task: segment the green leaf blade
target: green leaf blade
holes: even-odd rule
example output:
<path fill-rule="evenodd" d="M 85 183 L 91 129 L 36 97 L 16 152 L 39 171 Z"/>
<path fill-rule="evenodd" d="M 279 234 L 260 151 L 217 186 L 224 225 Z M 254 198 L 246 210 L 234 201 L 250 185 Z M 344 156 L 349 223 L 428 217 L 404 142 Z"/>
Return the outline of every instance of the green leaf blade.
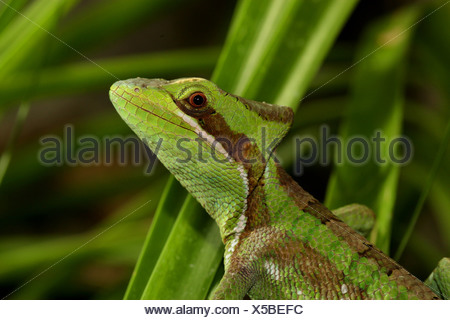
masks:
<path fill-rule="evenodd" d="M 325 204 L 331 208 L 337 208 L 346 204 L 356 202 L 367 205 L 377 214 L 377 225 L 371 239 L 385 252 L 389 252 L 391 225 L 399 174 L 399 166 L 389 161 L 390 154 L 389 145 L 393 139 L 400 136 L 403 116 L 403 109 L 404 63 L 412 31 L 409 27 L 415 22 L 419 14 L 418 7 L 407 7 L 406 9 L 375 23 L 364 35 L 357 61 L 355 78 L 352 87 L 352 94 L 340 135 L 344 143 L 348 144 L 355 135 L 372 142 L 378 130 L 386 142 L 378 149 L 374 145 L 373 153 L 363 165 L 356 165 L 349 161 L 336 166 L 329 183 Z M 343 153 L 349 153 L 349 149 L 345 148 Z M 378 158 L 383 162 L 378 164 Z"/>

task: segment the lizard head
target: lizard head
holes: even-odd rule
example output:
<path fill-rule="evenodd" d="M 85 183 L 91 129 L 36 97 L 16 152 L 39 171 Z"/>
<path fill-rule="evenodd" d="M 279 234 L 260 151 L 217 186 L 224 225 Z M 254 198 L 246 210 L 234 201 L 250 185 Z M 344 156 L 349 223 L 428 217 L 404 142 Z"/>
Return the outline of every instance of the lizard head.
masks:
<path fill-rule="evenodd" d="M 247 100 L 228 93 L 220 89 L 212 82 L 199 78 L 188 78 L 173 80 L 135 78 L 114 83 L 110 90 L 110 99 L 120 115 L 132 129 L 153 151 L 157 151 L 158 158 L 205 208 L 217 220 L 215 214 L 218 210 L 223 211 L 223 206 L 235 205 L 237 209 L 244 209 L 239 202 L 244 201 L 255 186 L 275 148 L 289 129 L 294 114 L 290 108 Z"/>

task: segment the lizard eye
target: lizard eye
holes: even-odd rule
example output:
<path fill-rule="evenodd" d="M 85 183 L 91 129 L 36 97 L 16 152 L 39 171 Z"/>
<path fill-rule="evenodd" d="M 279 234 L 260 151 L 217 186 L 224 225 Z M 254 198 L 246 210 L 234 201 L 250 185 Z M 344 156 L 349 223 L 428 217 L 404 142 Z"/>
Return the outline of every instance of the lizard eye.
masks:
<path fill-rule="evenodd" d="M 199 92 L 195 92 L 197 93 L 193 93 L 190 97 L 189 95 L 188 101 L 191 106 L 195 108 L 200 108 L 205 106 L 207 102 L 207 98 L 206 97 L 203 93 Z"/>

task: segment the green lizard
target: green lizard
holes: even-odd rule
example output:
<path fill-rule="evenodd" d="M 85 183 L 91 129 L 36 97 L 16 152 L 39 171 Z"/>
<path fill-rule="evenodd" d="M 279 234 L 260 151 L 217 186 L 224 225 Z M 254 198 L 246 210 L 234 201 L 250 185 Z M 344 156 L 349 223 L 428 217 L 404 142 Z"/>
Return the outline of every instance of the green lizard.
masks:
<path fill-rule="evenodd" d="M 200 203 L 217 223 L 225 246 L 225 273 L 214 294 L 214 299 L 242 299 L 247 295 L 253 299 L 439 299 L 431 289 L 370 243 L 361 235 L 338 218 L 297 184 L 278 164 L 273 152 L 278 143 L 288 131 L 293 118 L 293 112 L 291 108 L 247 100 L 222 91 L 212 82 L 198 78 L 172 80 L 136 78 L 117 82 L 110 88 L 110 99 L 120 115 L 136 134 L 153 150 L 159 145 L 158 158 L 180 182 Z M 439 284 L 443 277 L 430 279 Z"/>

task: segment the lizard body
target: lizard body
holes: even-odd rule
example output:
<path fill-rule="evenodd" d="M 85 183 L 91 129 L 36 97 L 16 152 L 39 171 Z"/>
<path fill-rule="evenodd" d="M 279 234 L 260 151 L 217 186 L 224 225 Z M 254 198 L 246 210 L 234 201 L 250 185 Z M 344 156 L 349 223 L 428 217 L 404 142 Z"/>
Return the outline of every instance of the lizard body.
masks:
<path fill-rule="evenodd" d="M 224 92 L 210 81 L 198 78 L 171 80 L 137 78 L 118 82 L 111 87 L 110 98 L 120 115 L 141 139 L 152 149 L 161 141 L 158 158 L 191 194 L 195 197 L 218 224 L 225 247 L 225 273 L 214 295 L 214 299 L 242 299 L 247 295 L 253 299 L 438 299 L 437 295 L 427 286 L 371 244 L 362 236 L 338 218 L 298 185 L 277 163 L 273 151 L 289 129 L 294 114 L 290 108 L 252 101 Z"/>

